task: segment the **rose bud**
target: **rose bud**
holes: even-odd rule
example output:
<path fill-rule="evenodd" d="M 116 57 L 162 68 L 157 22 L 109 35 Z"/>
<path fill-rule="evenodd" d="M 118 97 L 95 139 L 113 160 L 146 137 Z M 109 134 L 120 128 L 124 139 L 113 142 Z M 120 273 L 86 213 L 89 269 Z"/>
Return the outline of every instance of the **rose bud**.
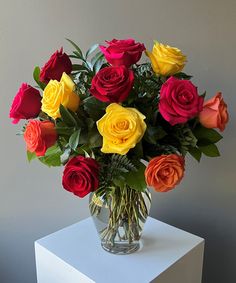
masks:
<path fill-rule="evenodd" d="M 76 156 L 69 160 L 65 167 L 63 174 L 62 184 L 64 188 L 68 191 L 73 193 L 73 194 L 82 198 L 91 192 L 95 191 L 99 185 L 99 165 L 97 161 L 91 158 L 86 158 L 82 156 Z"/>
<path fill-rule="evenodd" d="M 12 123 L 16 124 L 17 123 L 18 123 L 20 119 L 25 119 L 36 118 L 40 112 L 41 108 L 41 99 L 40 92 L 36 89 L 26 83 L 22 83 L 22 84 L 17 93 L 12 103 L 9 115 L 9 117 L 13 119 Z"/>
<path fill-rule="evenodd" d="M 142 53 L 146 48 L 145 48 L 144 44 L 137 42 L 133 39 L 120 40 L 114 39 L 111 41 L 107 41 L 105 42 L 109 45 L 107 47 L 103 46 L 100 46 L 100 49 L 109 63 L 114 66 L 118 66 L 125 65 L 126 67 L 130 67 L 133 63 L 134 64 L 140 60 Z"/>
<path fill-rule="evenodd" d="M 69 57 L 66 53 L 63 53 L 63 48 L 61 48 L 58 52 L 58 50 L 52 55 L 47 63 L 41 68 L 40 75 L 40 81 L 41 81 L 47 84 L 50 80 L 55 80 L 60 81 L 63 72 L 70 74 L 72 70 L 72 65 L 71 61 Z"/>
<path fill-rule="evenodd" d="M 119 66 L 115 67 L 111 66 L 112 67 L 106 67 L 102 69 L 94 76 L 92 80 L 92 84 L 90 89 L 90 93 L 98 99 L 104 102 L 121 102 L 125 100 L 128 96 L 133 86 L 134 80 L 134 75 L 132 70 L 130 70 L 124 66 Z"/>
<path fill-rule="evenodd" d="M 174 77 L 170 77 L 162 86 L 160 91 L 160 95 L 159 110 L 163 118 L 171 124 L 172 126 L 177 124 L 186 123 L 189 119 L 194 117 L 198 115 L 198 113 L 202 110 L 203 104 L 203 97 L 199 96 L 197 91 L 197 87 L 193 85 L 191 81 L 187 80 L 181 80 Z"/>
<path fill-rule="evenodd" d="M 145 171 L 146 182 L 148 186 L 152 186 L 157 192 L 166 192 L 174 188 L 182 180 L 184 173 L 184 168 L 185 162 L 184 157 L 176 154 L 172 154 L 168 155 L 164 155 L 158 156 L 152 159 L 149 163 Z"/>
<path fill-rule="evenodd" d="M 203 110 L 200 112 L 199 117 L 200 122 L 204 127 L 209 128 L 219 128 L 221 132 L 222 131 L 224 130 L 227 123 L 229 119 L 229 115 L 227 109 L 227 105 L 223 100 L 221 92 L 218 92 L 214 97 L 206 101 L 203 106 Z"/>
<path fill-rule="evenodd" d="M 27 146 L 27 150 L 31 152 L 35 152 L 37 156 L 44 156 L 47 149 L 48 148 L 54 145 L 57 139 L 57 132 L 56 132 L 54 123 L 47 121 L 31 120 L 27 125 L 24 134 L 24 138 Z"/>

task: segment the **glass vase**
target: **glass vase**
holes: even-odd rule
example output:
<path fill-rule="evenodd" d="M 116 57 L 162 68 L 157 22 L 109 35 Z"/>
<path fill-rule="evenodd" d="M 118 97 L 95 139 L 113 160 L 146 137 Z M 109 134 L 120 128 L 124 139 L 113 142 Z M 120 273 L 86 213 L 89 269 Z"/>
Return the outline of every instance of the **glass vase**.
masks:
<path fill-rule="evenodd" d="M 115 254 L 127 254 L 132 253 L 140 249 L 140 239 L 145 222 L 149 214 L 151 203 L 151 194 L 147 188 L 144 192 L 139 192 L 128 187 L 122 188 L 116 187 L 113 194 L 109 194 L 106 198 L 103 196 L 97 196 L 95 192 L 90 194 L 89 204 L 90 212 L 101 240 L 101 245 L 105 251 Z"/>

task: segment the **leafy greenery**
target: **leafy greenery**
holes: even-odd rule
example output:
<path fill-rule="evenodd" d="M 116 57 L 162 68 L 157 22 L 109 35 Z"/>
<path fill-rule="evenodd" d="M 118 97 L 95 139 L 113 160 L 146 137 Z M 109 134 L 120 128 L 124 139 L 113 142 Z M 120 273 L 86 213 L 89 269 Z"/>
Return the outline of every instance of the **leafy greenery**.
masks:
<path fill-rule="evenodd" d="M 59 146 L 57 145 L 55 145 L 49 148 L 48 148 L 44 156 L 43 157 L 39 157 L 39 160 L 43 163 L 49 167 L 54 166 L 60 166 L 61 164 L 60 155 L 61 157 L 62 152 Z"/>
<path fill-rule="evenodd" d="M 40 73 L 40 68 L 37 66 L 36 66 L 33 72 L 33 77 L 35 81 L 42 90 L 44 90 L 44 89 L 46 86 L 46 84 L 40 81 L 39 77 Z"/>
<path fill-rule="evenodd" d="M 29 162 L 38 157 L 36 155 L 33 151 L 33 153 L 27 150 L 27 158 Z"/>
<path fill-rule="evenodd" d="M 220 156 L 219 150 L 218 149 L 216 145 L 214 144 L 208 144 L 210 145 L 200 146 L 199 147 L 199 148 L 203 154 L 204 153 L 206 156 L 211 157 L 216 157 Z"/>

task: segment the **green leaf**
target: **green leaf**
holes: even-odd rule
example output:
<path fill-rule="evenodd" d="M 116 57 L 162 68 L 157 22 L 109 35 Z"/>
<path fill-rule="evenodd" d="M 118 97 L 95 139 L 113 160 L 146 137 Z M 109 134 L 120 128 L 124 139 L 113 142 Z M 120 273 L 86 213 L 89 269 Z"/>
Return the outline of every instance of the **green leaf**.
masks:
<path fill-rule="evenodd" d="M 73 64 L 72 66 L 72 70 L 75 71 L 84 71 L 88 72 L 88 68 L 87 70 L 86 66 L 77 64 Z"/>
<path fill-rule="evenodd" d="M 63 127 L 56 126 L 56 128 L 55 128 L 58 134 L 61 135 L 65 135 L 69 136 L 73 133 L 74 129 L 74 127 L 68 127 L 64 126 L 66 127 L 61 126 Z"/>
<path fill-rule="evenodd" d="M 94 66 L 95 63 L 99 60 L 103 58 L 104 58 L 104 54 L 101 52 L 100 52 L 96 53 L 96 54 L 91 60 L 92 67 L 93 66 Z"/>
<path fill-rule="evenodd" d="M 178 72 L 180 73 L 176 73 L 174 76 L 178 78 L 183 79 L 189 80 L 193 77 L 191 75 L 187 75 L 187 74 L 183 72 Z"/>
<path fill-rule="evenodd" d="M 123 188 L 125 185 L 125 179 L 120 177 L 123 177 L 121 175 L 119 176 L 118 177 L 113 179 L 113 183 L 117 186 L 121 188 Z"/>
<path fill-rule="evenodd" d="M 70 156 L 71 152 L 71 148 L 69 147 L 67 147 L 64 151 L 62 155 L 61 153 L 60 160 L 63 165 L 68 161 L 68 160 Z"/>
<path fill-rule="evenodd" d="M 71 136 L 69 140 L 69 145 L 71 149 L 76 150 L 76 149 L 78 146 L 80 136 L 81 130 L 82 129 L 78 129 L 78 130 L 74 132 Z"/>
<path fill-rule="evenodd" d="M 199 163 L 202 155 L 201 149 L 200 151 L 197 147 L 190 147 L 188 150 L 188 151 L 192 157 L 194 157 Z"/>
<path fill-rule="evenodd" d="M 144 139 L 148 142 L 152 144 L 157 144 L 157 141 L 161 139 L 167 135 L 167 134 L 162 127 L 158 126 L 159 127 L 148 126 L 144 136 Z"/>
<path fill-rule="evenodd" d="M 136 157 L 141 158 L 143 157 L 143 148 L 142 141 L 140 141 L 140 142 L 136 144 L 136 145 L 132 150 L 132 151 L 135 155 Z"/>
<path fill-rule="evenodd" d="M 97 129 L 97 127 L 95 127 L 90 130 L 89 129 L 88 137 L 88 141 L 89 145 L 91 148 L 100 147 L 102 146 L 102 138 Z"/>
<path fill-rule="evenodd" d="M 27 158 L 29 162 L 32 162 L 30 161 L 34 159 L 38 157 L 36 156 L 35 152 L 33 152 L 27 151 Z"/>
<path fill-rule="evenodd" d="M 144 174 L 146 167 L 143 163 L 139 162 L 138 163 L 137 171 L 130 171 L 127 173 L 123 175 L 128 186 L 133 189 L 140 192 L 145 190 L 147 186 L 145 179 L 145 175 Z"/>
<path fill-rule="evenodd" d="M 105 109 L 107 105 L 107 104 L 100 101 L 94 97 L 89 97 L 83 100 L 83 102 L 85 111 L 89 114 L 90 118 L 91 118 L 95 121 L 99 120 L 104 114 L 105 113 Z"/>
<path fill-rule="evenodd" d="M 95 74 L 99 71 L 104 63 L 104 59 L 102 56 L 102 58 L 96 61 L 93 67 L 93 70 Z"/>
<path fill-rule="evenodd" d="M 199 149 L 207 156 L 212 157 L 216 157 L 220 156 L 219 150 L 218 149 L 216 145 L 215 144 L 212 144 L 204 146 L 199 146 Z"/>
<path fill-rule="evenodd" d="M 194 134 L 198 140 L 198 145 L 203 145 L 205 145 L 215 143 L 222 139 L 223 138 L 216 130 L 212 129 L 205 128 L 205 127 L 199 124 L 193 131 Z M 200 143 L 200 141 L 203 141 L 203 143 L 201 144 Z M 207 142 L 208 140 L 208 144 Z"/>
<path fill-rule="evenodd" d="M 40 70 L 39 66 L 36 66 L 34 69 L 33 73 L 33 77 L 35 81 L 42 90 L 44 90 L 44 89 L 46 86 L 46 84 L 40 81 L 39 77 L 40 75 Z"/>
<path fill-rule="evenodd" d="M 60 111 L 61 117 L 65 124 L 71 127 L 77 127 L 77 123 L 75 119 L 68 109 L 66 109 L 61 103 L 60 107 Z"/>
<path fill-rule="evenodd" d="M 48 148 L 44 156 L 39 158 L 40 161 L 46 165 L 50 167 L 53 166 L 60 166 L 61 164 L 61 162 L 60 157 L 62 153 L 60 147 L 57 145 L 55 145 L 49 148 Z"/>
<path fill-rule="evenodd" d="M 86 53 L 85 58 L 87 59 L 90 54 L 91 54 L 98 48 L 99 44 L 95 44 L 91 46 Z"/>
<path fill-rule="evenodd" d="M 73 42 L 72 40 L 68 39 L 66 39 L 67 41 L 71 43 L 74 48 L 76 49 L 77 53 L 79 56 L 79 57 L 83 58 L 83 55 L 81 50 L 78 45 Z"/>

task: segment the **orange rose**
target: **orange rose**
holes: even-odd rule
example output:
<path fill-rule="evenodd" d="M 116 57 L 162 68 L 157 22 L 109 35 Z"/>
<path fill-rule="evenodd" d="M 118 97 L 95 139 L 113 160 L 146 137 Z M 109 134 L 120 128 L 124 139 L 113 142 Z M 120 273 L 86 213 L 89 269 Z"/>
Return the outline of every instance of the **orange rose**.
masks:
<path fill-rule="evenodd" d="M 49 121 L 45 121 L 31 120 L 27 125 L 24 134 L 24 138 L 27 146 L 27 150 L 31 152 L 35 152 L 37 156 L 44 156 L 47 149 L 48 148 L 55 144 L 55 143 L 57 139 L 57 132 L 56 132 L 54 123 L 53 123 Z"/>
<path fill-rule="evenodd" d="M 206 101 L 203 106 L 203 110 L 200 112 L 199 117 L 200 122 L 204 127 L 209 128 L 219 128 L 221 132 L 225 129 L 225 125 L 226 125 L 229 119 L 229 116 L 227 110 L 227 105 L 223 100 L 221 92 L 218 92 L 214 97 Z"/>
<path fill-rule="evenodd" d="M 185 162 L 184 157 L 176 154 L 171 154 L 169 155 L 164 155 L 158 156 L 152 159 L 151 160 L 148 165 L 145 171 L 145 173 L 146 183 L 150 186 L 151 186 L 156 190 L 154 191 L 162 192 L 166 192 L 174 188 L 180 182 L 183 177 L 184 173 L 184 168 Z"/>

